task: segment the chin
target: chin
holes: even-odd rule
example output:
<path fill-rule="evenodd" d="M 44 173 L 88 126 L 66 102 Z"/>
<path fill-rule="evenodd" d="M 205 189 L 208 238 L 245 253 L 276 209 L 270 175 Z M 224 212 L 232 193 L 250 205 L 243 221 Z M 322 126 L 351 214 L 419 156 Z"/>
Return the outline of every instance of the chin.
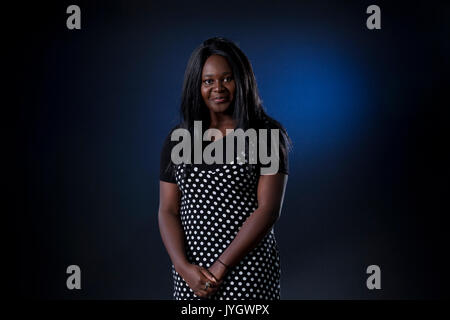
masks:
<path fill-rule="evenodd" d="M 214 112 L 224 112 L 229 108 L 230 104 L 231 103 L 226 103 L 228 104 L 215 104 L 210 106 L 210 110 L 212 110 Z"/>

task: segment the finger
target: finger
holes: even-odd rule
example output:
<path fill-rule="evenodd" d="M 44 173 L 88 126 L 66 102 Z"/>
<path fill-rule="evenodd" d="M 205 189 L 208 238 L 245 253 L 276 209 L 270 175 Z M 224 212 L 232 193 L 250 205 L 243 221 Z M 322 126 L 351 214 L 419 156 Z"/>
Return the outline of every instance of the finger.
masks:
<path fill-rule="evenodd" d="M 199 290 L 195 292 L 196 295 L 203 298 L 207 298 L 215 294 L 216 290 L 214 289 L 208 288 L 208 290 Z"/>
<path fill-rule="evenodd" d="M 204 298 L 208 296 L 208 293 L 204 290 L 201 289 L 194 291 L 194 294 L 198 296 L 199 297 L 200 297 Z"/>
<path fill-rule="evenodd" d="M 206 288 L 206 283 L 207 279 L 203 282 L 199 283 L 197 287 L 196 286 L 196 291 L 198 291 L 201 295 L 202 296 L 209 296 L 213 294 L 217 291 L 218 287 L 217 285 L 211 284 L 207 287 Z"/>
<path fill-rule="evenodd" d="M 197 284 L 195 287 L 195 290 L 200 292 L 202 293 L 206 293 L 208 288 L 206 286 L 206 282 L 208 281 L 207 279 L 203 277 Z"/>
<path fill-rule="evenodd" d="M 212 295 L 216 293 L 218 289 L 219 288 L 215 287 L 213 288 L 209 288 L 207 291 L 209 295 Z"/>
<path fill-rule="evenodd" d="M 217 281 L 212 283 L 211 287 L 213 288 L 217 288 L 220 287 L 223 282 L 223 280 L 217 280 Z"/>
<path fill-rule="evenodd" d="M 207 289 L 206 290 L 209 294 L 213 294 L 219 289 L 220 285 L 220 283 L 217 284 L 213 285 L 212 285 Z"/>
<path fill-rule="evenodd" d="M 209 282 L 209 288 L 216 286 L 216 283 L 211 281 L 209 278 L 207 278 L 202 272 L 200 274 L 200 278 L 196 286 L 197 289 L 200 290 L 204 290 L 204 291 L 208 289 L 208 288 L 206 285 L 207 282 Z"/>
<path fill-rule="evenodd" d="M 219 281 L 218 281 L 210 271 L 204 268 L 201 269 L 203 275 L 210 281 L 214 283 L 214 284 L 218 284 Z"/>

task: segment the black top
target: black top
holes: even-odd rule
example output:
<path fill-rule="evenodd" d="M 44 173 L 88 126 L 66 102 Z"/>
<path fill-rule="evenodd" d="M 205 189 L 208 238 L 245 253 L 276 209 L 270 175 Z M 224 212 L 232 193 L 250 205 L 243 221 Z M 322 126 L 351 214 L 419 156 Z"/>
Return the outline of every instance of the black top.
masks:
<path fill-rule="evenodd" d="M 169 134 L 166 138 L 163 145 L 161 154 L 160 163 L 160 180 L 171 183 L 176 183 L 175 177 L 176 171 L 176 166 L 172 163 L 171 158 L 171 152 L 173 147 L 179 143 L 179 141 L 171 141 L 171 134 L 178 126 L 171 130 Z M 288 175 L 289 171 L 289 165 L 288 156 L 286 156 L 281 147 L 281 143 L 280 142 L 279 159 L 279 164 L 278 173 L 282 173 Z M 261 173 L 261 168 L 270 167 L 270 164 L 261 164 L 259 160 L 259 154 L 257 157 L 257 163 L 255 165 L 260 176 Z M 196 164 L 197 167 L 202 168 L 214 168 L 221 165 L 219 164 L 209 164 L 204 163 L 200 164 Z M 225 160 L 226 158 L 226 142 L 229 137 L 225 135 L 223 143 L 223 154 Z M 213 143 L 210 141 L 203 141 L 202 152 L 208 144 Z M 270 137 L 268 140 L 268 150 L 270 150 Z M 246 158 L 246 163 L 248 163 L 248 152 Z M 235 146 L 235 159 L 236 157 L 236 144 Z M 281 139 L 281 133 L 280 136 Z"/>

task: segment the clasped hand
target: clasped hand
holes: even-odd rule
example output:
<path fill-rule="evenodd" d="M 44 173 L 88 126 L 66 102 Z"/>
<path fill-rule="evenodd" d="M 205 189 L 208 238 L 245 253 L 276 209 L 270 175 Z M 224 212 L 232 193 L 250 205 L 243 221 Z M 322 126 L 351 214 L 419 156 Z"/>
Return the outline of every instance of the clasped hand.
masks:
<path fill-rule="evenodd" d="M 184 266 L 179 272 L 182 277 L 185 281 L 198 297 L 207 298 L 215 294 L 218 289 L 222 283 L 226 270 L 221 267 L 221 265 L 216 262 L 211 267 L 207 269 L 201 266 L 189 263 Z M 210 282 L 210 287 L 206 286 L 206 282 Z"/>

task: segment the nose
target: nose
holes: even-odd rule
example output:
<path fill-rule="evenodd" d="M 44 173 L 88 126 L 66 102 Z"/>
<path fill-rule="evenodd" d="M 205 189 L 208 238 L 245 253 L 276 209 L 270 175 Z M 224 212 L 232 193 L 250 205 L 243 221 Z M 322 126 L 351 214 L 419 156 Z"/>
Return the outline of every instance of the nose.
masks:
<path fill-rule="evenodd" d="M 222 91 L 224 87 L 222 81 L 220 80 L 216 80 L 214 86 L 213 90 L 214 89 L 216 91 Z"/>

